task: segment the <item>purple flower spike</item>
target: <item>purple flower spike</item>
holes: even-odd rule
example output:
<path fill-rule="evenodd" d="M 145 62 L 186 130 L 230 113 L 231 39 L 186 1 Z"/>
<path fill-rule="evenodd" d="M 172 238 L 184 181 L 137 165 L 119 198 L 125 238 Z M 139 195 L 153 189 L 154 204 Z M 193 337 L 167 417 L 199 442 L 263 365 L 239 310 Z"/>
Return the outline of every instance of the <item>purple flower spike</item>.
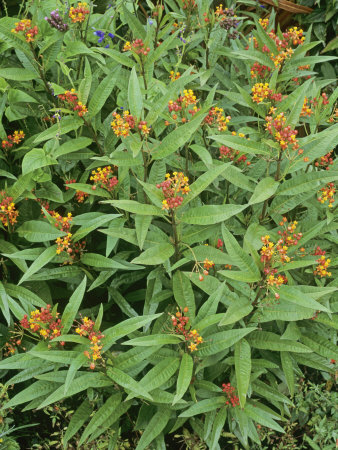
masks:
<path fill-rule="evenodd" d="M 113 40 L 115 36 L 113 33 L 108 33 L 108 36 Z"/>

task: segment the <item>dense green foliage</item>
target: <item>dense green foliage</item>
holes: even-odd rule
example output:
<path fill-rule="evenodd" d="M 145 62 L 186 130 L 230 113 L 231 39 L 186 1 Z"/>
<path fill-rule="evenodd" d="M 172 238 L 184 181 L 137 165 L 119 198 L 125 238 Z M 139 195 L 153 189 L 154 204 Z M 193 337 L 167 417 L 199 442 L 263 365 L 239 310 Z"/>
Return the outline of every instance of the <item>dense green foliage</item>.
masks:
<path fill-rule="evenodd" d="M 247 0 L 224 6 L 210 0 L 118 1 L 100 5 L 52 0 L 23 2 L 15 18 L 10 15 L 0 18 L 0 136 L 3 142 L 0 157 L 0 348 L 1 411 L 0 448 L 18 448 L 13 436 L 23 436 L 32 448 L 122 449 L 209 448 L 215 450 L 239 445 L 245 448 L 289 448 L 293 445 L 330 449 L 336 443 L 334 399 L 330 404 L 337 367 L 337 209 L 334 197 L 338 170 L 333 150 L 338 134 L 335 81 L 318 70 L 325 63 L 334 72 L 335 57 L 318 41 L 312 41 L 312 31 L 294 27 L 280 30 L 274 13 Z M 327 387 L 306 389 L 307 376 Z M 308 441 L 295 435 L 307 425 Z M 40 422 L 40 441 L 34 434 L 35 423 Z M 44 434 L 42 421 L 51 432 Z"/>

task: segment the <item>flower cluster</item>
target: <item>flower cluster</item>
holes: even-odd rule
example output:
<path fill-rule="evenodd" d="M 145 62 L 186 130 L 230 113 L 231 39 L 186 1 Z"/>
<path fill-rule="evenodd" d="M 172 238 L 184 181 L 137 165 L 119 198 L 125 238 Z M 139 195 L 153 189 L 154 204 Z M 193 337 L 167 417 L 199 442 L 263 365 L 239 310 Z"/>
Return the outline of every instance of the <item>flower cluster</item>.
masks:
<path fill-rule="evenodd" d="M 88 4 L 85 2 L 78 2 L 77 6 L 76 8 L 72 7 L 70 8 L 69 12 L 69 16 L 73 23 L 81 23 L 85 21 L 86 17 L 90 12 L 88 8 Z"/>
<path fill-rule="evenodd" d="M 191 9 L 189 10 L 196 8 L 197 8 L 197 2 L 196 4 L 195 0 L 183 0 L 183 9 Z"/>
<path fill-rule="evenodd" d="M 277 274 L 277 269 L 268 267 L 264 269 L 264 273 L 266 277 L 266 281 L 268 286 L 274 286 L 278 288 L 279 286 L 283 284 L 287 284 L 288 281 L 286 276 L 279 274 Z M 279 299 L 279 294 L 275 295 L 275 299 Z"/>
<path fill-rule="evenodd" d="M 290 125 L 286 126 L 286 118 L 284 113 L 279 113 L 274 119 L 272 116 L 268 116 L 265 118 L 266 122 L 266 128 L 268 131 L 280 145 L 281 150 L 288 150 L 289 144 L 294 151 L 298 150 L 298 154 L 302 154 L 303 150 L 299 149 L 298 141 L 296 138 L 298 131 L 294 129 L 292 129 Z M 275 108 L 272 108 L 271 111 L 274 112 Z"/>
<path fill-rule="evenodd" d="M 181 75 L 180 72 L 178 72 L 170 71 L 170 73 L 169 78 L 173 81 L 174 81 L 180 78 Z"/>
<path fill-rule="evenodd" d="M 23 131 L 21 130 L 19 131 L 14 131 L 13 135 L 9 135 L 7 136 L 7 140 L 3 140 L 2 143 L 2 148 L 7 151 L 8 150 L 14 146 L 12 145 L 17 145 L 24 139 L 25 135 Z"/>
<path fill-rule="evenodd" d="M 23 32 L 24 35 L 27 43 L 28 41 L 29 43 L 34 41 L 35 37 L 38 33 L 38 27 L 36 26 L 32 27 L 31 20 L 27 19 L 24 19 L 19 22 L 15 23 L 15 28 L 10 31 L 16 34 Z"/>
<path fill-rule="evenodd" d="M 107 167 L 100 168 L 100 167 L 95 170 L 92 171 L 92 174 L 89 181 L 93 181 L 93 185 L 92 189 L 95 190 L 97 185 L 98 186 L 107 190 L 110 192 L 113 191 L 114 187 L 118 184 L 118 180 L 116 176 L 113 175 L 113 170 L 115 169 L 110 166 L 105 166 Z"/>
<path fill-rule="evenodd" d="M 271 98 L 272 94 L 272 90 L 269 87 L 269 83 L 257 83 L 251 88 L 252 94 L 252 100 L 258 104 L 262 102 L 266 99 Z M 279 97 L 276 98 L 279 99 Z"/>
<path fill-rule="evenodd" d="M 0 219 L 3 225 L 7 227 L 10 225 L 14 225 L 17 221 L 17 216 L 18 218 L 19 213 L 16 209 L 16 206 L 14 202 L 12 197 L 4 196 L 6 195 L 2 190 L 0 193 L 0 200 L 1 198 L 0 207 Z"/>
<path fill-rule="evenodd" d="M 74 111 L 78 113 L 78 116 L 82 117 L 84 115 L 88 112 L 87 107 L 83 103 L 78 100 L 78 96 L 75 92 L 75 89 L 72 88 L 69 92 L 67 89 L 64 94 L 60 94 L 59 93 L 58 98 L 66 103 L 67 103 L 72 107 Z"/>
<path fill-rule="evenodd" d="M 235 395 L 235 388 L 230 385 L 232 384 L 229 383 L 225 384 L 224 382 L 222 385 L 222 391 L 227 394 L 226 395 L 228 400 L 226 401 L 226 405 L 230 405 L 230 403 L 232 407 L 238 406 L 239 404 L 239 399 L 237 395 Z"/>
<path fill-rule="evenodd" d="M 306 97 L 305 97 L 301 113 L 299 114 L 303 117 L 310 116 L 314 113 L 313 112 L 308 102 L 308 98 Z"/>
<path fill-rule="evenodd" d="M 331 208 L 333 207 L 333 204 L 335 200 L 334 195 L 336 191 L 335 186 L 333 182 L 330 182 L 318 192 L 320 193 L 320 197 L 317 198 L 318 201 L 323 204 L 327 202 L 328 202 L 328 207 Z"/>
<path fill-rule="evenodd" d="M 67 23 L 64 23 L 64 22 L 63 18 L 59 15 L 59 11 L 57 8 L 56 10 L 50 12 L 50 18 L 45 16 L 45 20 L 49 23 L 52 28 L 56 28 L 59 31 L 64 32 L 68 31 L 69 27 Z"/>
<path fill-rule="evenodd" d="M 188 182 L 188 178 L 184 176 L 183 172 L 173 172 L 172 177 L 168 172 L 166 175 L 166 180 L 159 184 L 157 184 L 157 188 L 162 190 L 165 198 L 162 203 L 162 209 L 167 210 L 172 209 L 172 210 L 178 207 L 182 204 L 183 198 L 180 194 L 181 193 L 182 195 L 187 194 L 190 190 Z"/>
<path fill-rule="evenodd" d="M 112 114 L 114 118 L 112 122 L 111 121 L 111 126 L 116 136 L 121 136 L 125 138 L 125 137 L 129 136 L 131 130 L 135 128 L 135 121 L 136 121 L 135 117 L 130 114 L 128 110 L 124 111 L 122 116 L 114 111 Z"/>
<path fill-rule="evenodd" d="M 50 214 L 55 221 L 55 226 L 62 231 L 67 232 L 70 230 L 72 219 L 72 213 L 67 213 L 67 216 L 61 216 L 58 212 L 54 211 L 50 211 Z"/>
<path fill-rule="evenodd" d="M 79 203 L 83 203 L 88 196 L 89 198 L 89 194 L 79 190 L 76 190 L 75 195 L 75 201 L 77 201 Z M 69 190 L 68 184 L 76 183 L 76 180 L 74 179 L 70 179 L 72 180 L 65 180 L 66 188 L 64 189 Z"/>
<path fill-rule="evenodd" d="M 258 62 L 255 62 L 251 68 L 250 71 L 251 78 L 264 78 L 268 76 L 271 71 L 271 68 L 267 66 L 259 64 Z"/>
<path fill-rule="evenodd" d="M 231 120 L 231 116 L 226 116 L 225 117 L 223 108 L 216 107 L 212 107 L 209 111 L 207 116 L 205 117 L 204 122 L 205 123 L 209 125 L 213 125 L 214 123 L 218 126 L 218 131 L 226 131 L 227 129 L 227 125 L 230 121 Z"/>
<path fill-rule="evenodd" d="M 244 155 L 239 156 L 240 152 L 226 146 L 222 145 L 219 149 L 220 153 L 219 159 L 229 159 L 230 161 L 234 161 L 235 164 L 238 165 L 243 162 L 244 164 L 246 161 L 247 166 L 251 165 L 251 161 L 247 161 L 247 157 Z"/>
<path fill-rule="evenodd" d="M 186 307 L 181 311 L 177 311 L 176 314 L 171 316 L 172 324 L 174 328 L 175 333 L 180 334 L 185 337 L 185 341 L 189 342 L 188 348 L 192 352 L 198 350 L 198 345 L 203 342 L 203 339 L 195 329 L 191 330 L 191 326 L 189 323 L 189 318 L 183 314 L 188 312 L 188 308 Z"/>
<path fill-rule="evenodd" d="M 134 53 L 138 55 L 142 55 L 147 56 L 150 51 L 150 47 L 145 47 L 145 45 L 142 39 L 136 39 L 131 44 L 128 40 L 124 45 L 123 50 L 124 52 L 128 51 L 132 51 Z"/>
<path fill-rule="evenodd" d="M 97 30 L 92 33 L 99 38 L 98 41 L 98 43 L 102 43 L 105 39 L 107 34 L 107 36 L 113 41 L 113 40 L 115 36 L 114 34 L 110 32 L 108 33 L 105 32 L 100 30 Z M 109 48 L 109 43 L 105 45 L 105 48 Z"/>
<path fill-rule="evenodd" d="M 99 331 L 95 331 L 94 328 L 95 323 L 87 317 L 84 317 L 81 324 L 76 328 L 75 332 L 81 336 L 88 337 L 91 344 L 90 351 L 84 351 L 84 355 L 88 357 L 88 359 L 92 361 L 90 364 L 90 369 L 95 369 L 95 363 L 98 359 L 102 359 L 101 350 L 102 350 L 101 339 L 105 336 Z"/>
<path fill-rule="evenodd" d="M 182 123 L 186 123 L 188 120 L 185 113 L 189 113 L 192 117 L 200 110 L 196 105 L 198 101 L 196 96 L 190 88 L 189 90 L 183 90 L 183 95 L 180 95 L 175 101 L 171 99 L 168 103 L 168 108 L 170 113 L 172 113 L 172 119 L 176 121 L 178 118 L 177 112 L 180 114 Z M 166 121 L 165 124 L 170 125 L 170 121 Z"/>
<path fill-rule="evenodd" d="M 317 266 L 315 270 L 314 271 L 314 275 L 320 275 L 321 278 L 326 277 L 331 277 L 332 273 L 327 271 L 327 270 L 331 262 L 331 260 L 330 259 L 325 257 L 325 255 L 321 255 L 321 257 L 315 262 L 317 262 Z"/>
<path fill-rule="evenodd" d="M 215 14 L 216 19 L 218 19 L 220 23 L 220 27 L 226 30 L 226 31 L 230 31 L 232 29 L 232 33 L 228 33 L 227 37 L 232 40 L 236 39 L 239 35 L 238 31 L 235 29 L 238 27 L 239 23 L 237 17 L 234 12 L 235 11 L 231 8 L 227 8 L 223 9 L 222 5 L 218 5 L 220 6 L 216 9 Z"/>
<path fill-rule="evenodd" d="M 333 153 L 333 150 L 328 153 L 315 162 L 315 166 L 324 168 L 327 170 L 331 169 L 329 167 L 331 164 L 332 166 L 334 162 L 332 157 Z"/>
<path fill-rule="evenodd" d="M 56 242 L 57 246 L 56 252 L 59 256 L 63 252 L 67 253 L 68 259 L 63 264 L 73 264 L 73 263 L 77 256 L 81 257 L 83 253 L 86 244 L 85 241 L 79 242 L 72 242 L 72 233 L 68 232 L 66 237 L 61 237 L 57 238 L 55 242 Z"/>
<path fill-rule="evenodd" d="M 46 340 L 52 340 L 56 337 L 61 336 L 61 331 L 63 327 L 61 323 L 61 319 L 58 318 L 59 313 L 51 311 L 51 305 L 47 304 L 45 309 L 43 307 L 39 310 L 32 311 L 29 320 L 27 315 L 24 315 L 23 319 L 19 322 L 24 329 L 29 329 L 32 333 L 37 333 L 41 336 Z M 64 342 L 61 342 L 61 345 L 64 345 Z"/>

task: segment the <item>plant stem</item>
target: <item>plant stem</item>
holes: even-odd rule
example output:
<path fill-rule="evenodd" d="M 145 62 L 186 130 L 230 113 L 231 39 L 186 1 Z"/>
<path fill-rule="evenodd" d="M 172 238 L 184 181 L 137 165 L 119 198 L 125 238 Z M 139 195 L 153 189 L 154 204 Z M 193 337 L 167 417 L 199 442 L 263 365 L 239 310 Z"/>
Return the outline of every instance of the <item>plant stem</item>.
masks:
<path fill-rule="evenodd" d="M 90 122 L 89 122 L 82 116 L 84 123 L 89 130 L 90 130 L 96 144 L 99 150 L 100 155 L 103 156 L 104 154 L 104 153 L 103 149 L 98 140 L 98 138 L 97 134 L 94 129 Z"/>
<path fill-rule="evenodd" d="M 275 181 L 279 181 L 280 175 L 280 170 L 282 158 L 283 152 L 282 154 L 282 150 L 279 150 L 279 153 L 277 163 L 277 169 L 275 177 Z"/>
<path fill-rule="evenodd" d="M 263 221 L 265 217 L 268 204 L 268 202 L 270 198 L 269 198 L 265 200 L 263 205 L 262 212 L 259 219 L 260 219 L 260 223 L 261 222 Z"/>
<path fill-rule="evenodd" d="M 172 223 L 173 233 L 174 242 L 175 250 L 175 262 L 177 262 L 179 258 L 179 241 L 177 231 L 177 227 L 175 213 L 172 209 L 171 212 Z"/>

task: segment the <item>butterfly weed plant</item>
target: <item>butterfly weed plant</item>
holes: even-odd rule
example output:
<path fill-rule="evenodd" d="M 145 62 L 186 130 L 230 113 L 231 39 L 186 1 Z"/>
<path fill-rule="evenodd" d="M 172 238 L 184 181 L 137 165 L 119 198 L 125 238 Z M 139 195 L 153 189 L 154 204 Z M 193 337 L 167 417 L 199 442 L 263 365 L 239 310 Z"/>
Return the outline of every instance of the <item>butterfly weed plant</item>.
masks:
<path fill-rule="evenodd" d="M 337 214 L 336 185 L 338 170 L 334 152 L 338 134 L 335 80 L 320 78 L 317 68 L 336 57 L 315 50 L 321 41 L 311 41 L 311 30 L 294 26 L 281 30 L 271 9 L 254 12 L 245 4 L 204 0 L 114 1 L 110 3 L 45 0 L 24 1 L 15 16 L 5 15 L 0 19 L 0 239 L 1 381 L 6 392 L 1 405 L 1 416 L 30 417 L 33 423 L 43 409 L 60 425 L 58 444 L 61 448 L 113 448 L 159 449 L 187 444 L 215 450 L 226 448 L 234 439 L 245 449 L 261 444 L 262 428 L 279 436 L 289 429 L 300 378 L 313 377 L 335 384 L 337 352 Z"/>

